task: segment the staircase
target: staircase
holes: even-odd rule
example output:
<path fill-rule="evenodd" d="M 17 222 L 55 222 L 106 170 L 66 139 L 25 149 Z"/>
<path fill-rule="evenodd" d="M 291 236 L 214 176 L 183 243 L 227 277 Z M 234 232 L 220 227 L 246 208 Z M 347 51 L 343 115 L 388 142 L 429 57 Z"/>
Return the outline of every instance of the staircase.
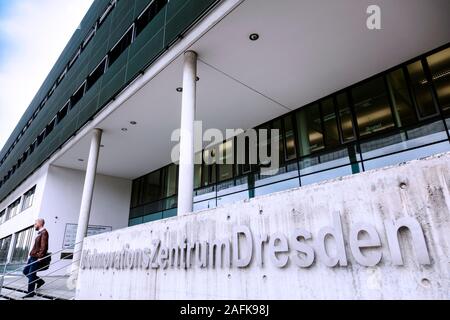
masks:
<path fill-rule="evenodd" d="M 51 254 L 53 263 L 50 264 L 50 268 L 46 271 L 42 270 L 37 271 L 38 276 L 46 282 L 41 288 L 35 290 L 35 296 L 26 300 L 75 300 L 75 288 L 68 288 L 67 283 L 70 275 L 57 275 L 68 270 L 74 260 L 63 260 L 59 259 L 61 251 L 59 251 Z M 26 265 L 15 265 L 13 270 L 9 271 L 12 265 L 4 264 L 0 270 L 4 270 L 0 275 L 0 300 L 21 300 L 26 295 L 28 286 L 28 279 L 22 272 L 25 266 Z M 35 262 L 40 264 L 40 260 Z"/>

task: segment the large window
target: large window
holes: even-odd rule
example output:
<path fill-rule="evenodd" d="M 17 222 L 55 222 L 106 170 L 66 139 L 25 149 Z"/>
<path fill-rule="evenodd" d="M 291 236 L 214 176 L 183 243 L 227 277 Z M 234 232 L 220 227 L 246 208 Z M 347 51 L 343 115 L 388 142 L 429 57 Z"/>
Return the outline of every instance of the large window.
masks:
<path fill-rule="evenodd" d="M 145 10 L 138 18 L 136 22 L 136 36 L 138 36 L 145 28 L 156 16 L 168 2 L 168 0 L 155 0 L 151 2 L 151 4 Z"/>
<path fill-rule="evenodd" d="M 427 59 L 430 69 L 432 76 L 433 81 L 439 101 L 442 109 L 446 115 L 450 115 L 450 47 L 437 53 L 432 55 Z"/>
<path fill-rule="evenodd" d="M 87 83 L 83 83 L 73 95 L 70 100 L 71 108 L 74 108 L 77 103 L 81 100 L 84 95 L 85 91 L 85 84 Z"/>
<path fill-rule="evenodd" d="M 18 199 L 8 207 L 7 218 L 7 220 L 11 219 L 17 215 L 20 211 L 20 198 Z"/>
<path fill-rule="evenodd" d="M 152 173 L 145 176 L 143 182 L 143 195 L 142 202 L 145 203 L 150 203 L 159 200 L 161 197 L 162 190 L 161 175 L 161 171 L 156 171 Z"/>
<path fill-rule="evenodd" d="M 216 207 L 224 204 L 339 177 L 429 156 L 435 154 L 450 151 L 450 146 L 444 122 L 450 125 L 449 117 L 442 117 L 438 111 L 440 106 L 446 114 L 450 114 L 450 97 L 449 70 L 450 48 L 410 64 L 403 64 L 380 75 L 338 92 L 325 98 L 256 127 L 258 137 L 245 136 L 245 164 L 230 164 L 238 159 L 237 146 L 240 137 L 220 143 L 216 146 L 196 154 L 197 161 L 202 157 L 203 164 L 194 165 L 194 211 Z M 132 206 L 130 213 L 130 225 L 166 218 L 176 214 L 177 184 L 177 166 L 171 165 L 133 181 Z M 270 159 L 260 157 L 260 150 L 270 157 L 272 141 L 279 140 L 280 167 L 274 176 L 262 175 L 262 168 L 270 165 Z M 253 156 L 258 157 L 256 164 L 250 164 L 250 148 L 256 145 L 259 151 Z M 261 132 L 267 130 L 267 140 L 261 140 Z M 279 135 L 274 134 L 271 129 L 279 129 Z M 155 201 L 150 204 L 145 201 Z"/>
<path fill-rule="evenodd" d="M 133 28 L 130 28 L 127 32 L 108 54 L 108 58 L 109 66 L 113 65 L 114 63 L 120 56 L 128 47 L 132 42 L 133 36 Z"/>
<path fill-rule="evenodd" d="M 419 117 L 423 119 L 437 114 L 437 110 L 433 100 L 431 88 L 429 83 L 425 75 L 424 69 L 421 61 L 417 61 L 407 66 L 411 82 L 412 88 L 416 102 L 419 113 Z"/>
<path fill-rule="evenodd" d="M 36 188 L 34 185 L 34 187 L 24 194 L 23 198 L 22 211 L 23 211 L 29 208 L 33 205 L 33 202 Z"/>
<path fill-rule="evenodd" d="M 5 209 L 1 211 L 0 212 L 0 225 L 4 223 L 6 220 L 6 209 Z"/>
<path fill-rule="evenodd" d="M 305 156 L 324 148 L 323 137 L 323 132 L 320 114 L 319 106 L 318 104 L 315 104 L 302 108 L 298 111 L 296 115 L 297 121 L 298 135 L 298 139 L 300 151 L 300 156 Z"/>
<path fill-rule="evenodd" d="M 324 124 L 325 136 L 324 134 L 325 142 L 326 146 L 331 147 L 337 147 L 340 143 L 339 131 L 338 131 L 336 114 L 335 110 L 335 106 L 333 98 L 329 98 L 322 101 L 321 104 L 322 111 Z"/>
<path fill-rule="evenodd" d="M 339 116 L 338 121 L 339 119 L 340 126 L 342 133 L 343 138 L 343 142 L 351 141 L 355 139 L 354 123 L 347 94 L 346 93 L 342 93 L 337 95 L 336 100 L 337 108 Z"/>
<path fill-rule="evenodd" d="M 392 102 L 394 106 L 393 110 L 396 123 L 398 127 L 407 126 L 413 124 L 417 122 L 417 117 L 414 106 L 411 100 L 403 69 L 400 68 L 392 72 L 387 75 L 387 81 Z"/>
<path fill-rule="evenodd" d="M 86 91 L 88 91 L 100 78 L 104 73 L 106 69 L 106 57 L 96 68 L 88 77 L 86 83 Z"/>
<path fill-rule="evenodd" d="M 31 244 L 33 236 L 33 227 L 31 227 L 27 229 L 20 232 L 16 234 L 16 238 L 13 249 L 11 260 L 12 263 L 24 263 L 26 262 L 31 248 Z"/>
<path fill-rule="evenodd" d="M 0 240 L 0 264 L 4 264 L 7 262 L 8 254 L 12 237 L 13 236 L 11 236 L 1 239 Z"/>
<path fill-rule="evenodd" d="M 394 126 L 388 95 L 383 78 L 380 77 L 360 85 L 352 90 L 352 94 L 360 135 L 363 136 L 376 132 L 390 128 Z"/>
<path fill-rule="evenodd" d="M 295 159 L 297 156 L 297 150 L 295 138 L 294 124 L 292 115 L 289 115 L 283 118 L 284 122 L 285 136 L 286 144 L 285 146 L 286 154 L 285 156 L 287 161 Z"/>

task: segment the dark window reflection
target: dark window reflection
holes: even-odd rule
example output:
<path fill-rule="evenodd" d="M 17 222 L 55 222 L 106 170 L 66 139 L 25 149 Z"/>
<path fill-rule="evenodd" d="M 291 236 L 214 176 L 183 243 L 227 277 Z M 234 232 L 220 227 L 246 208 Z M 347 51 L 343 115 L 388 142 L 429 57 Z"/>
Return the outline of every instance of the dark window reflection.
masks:
<path fill-rule="evenodd" d="M 289 115 L 284 118 L 285 133 L 286 145 L 286 160 L 292 160 L 296 158 L 297 154 L 296 150 L 295 135 L 293 127 L 293 122 L 292 115 Z"/>
<path fill-rule="evenodd" d="M 437 111 L 433 101 L 431 89 L 425 75 L 421 61 L 417 61 L 407 66 L 407 68 L 410 76 L 412 88 L 413 89 L 416 102 L 420 118 L 425 118 L 437 114 Z"/>
<path fill-rule="evenodd" d="M 405 126 L 413 124 L 417 122 L 417 118 L 414 107 L 411 100 L 406 82 L 404 73 L 402 69 L 399 69 L 394 71 L 387 75 L 387 79 L 391 97 L 394 107 L 394 115 L 396 122 L 399 127 Z"/>
<path fill-rule="evenodd" d="M 450 48 L 449 48 L 434 54 L 427 59 L 432 75 L 433 82 L 438 96 L 439 102 L 445 114 L 450 114 Z"/>
<path fill-rule="evenodd" d="M 346 93 L 342 93 L 337 96 L 336 101 L 340 119 L 340 124 L 342 132 L 344 142 L 350 141 L 355 139 L 354 126 L 351 112 L 347 95 Z"/>
<path fill-rule="evenodd" d="M 300 156 L 305 156 L 324 148 L 322 128 L 320 115 L 319 108 L 319 104 L 314 104 L 309 106 L 302 108 L 296 113 L 297 120 L 298 136 L 300 152 Z"/>
<path fill-rule="evenodd" d="M 336 118 L 335 108 L 333 98 L 329 98 L 321 102 L 323 117 L 325 133 L 325 144 L 330 147 L 338 146 L 340 142 L 339 135 Z"/>
<path fill-rule="evenodd" d="M 388 95 L 385 89 L 383 78 L 376 78 L 357 87 L 352 90 L 352 93 L 354 104 L 360 135 L 363 136 L 389 128 L 394 126 L 394 124 L 389 103 Z"/>

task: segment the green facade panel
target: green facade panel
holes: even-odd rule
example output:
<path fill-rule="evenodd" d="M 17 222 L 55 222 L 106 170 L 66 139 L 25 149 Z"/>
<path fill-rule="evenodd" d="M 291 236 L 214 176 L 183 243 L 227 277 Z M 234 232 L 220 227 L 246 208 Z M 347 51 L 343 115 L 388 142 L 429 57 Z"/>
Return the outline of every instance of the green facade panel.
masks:
<path fill-rule="evenodd" d="M 156 16 L 89 91 L 83 97 L 35 151 L 28 156 L 27 160 L 0 188 L 0 202 L 9 194 L 72 136 L 145 68 L 164 52 L 172 43 L 218 1 L 214 0 L 170 0 L 163 10 Z M 118 0 L 117 4 L 108 17 L 97 30 L 94 36 L 68 71 L 63 79 L 25 133 L 17 143 L 11 153 L 0 167 L 0 181 L 6 175 L 31 144 L 107 54 L 133 23 L 151 0 Z M 30 119 L 79 48 L 109 3 L 109 0 L 95 0 L 85 17 L 65 48 L 8 141 L 0 152 L 0 160 L 4 157 L 9 148 Z"/>

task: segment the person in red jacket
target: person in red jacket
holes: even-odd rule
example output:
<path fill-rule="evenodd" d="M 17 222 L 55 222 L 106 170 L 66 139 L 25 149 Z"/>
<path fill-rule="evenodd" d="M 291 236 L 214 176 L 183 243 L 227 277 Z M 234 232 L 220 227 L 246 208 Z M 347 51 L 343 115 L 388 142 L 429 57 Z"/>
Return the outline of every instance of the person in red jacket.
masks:
<path fill-rule="evenodd" d="M 49 235 L 47 231 L 44 227 L 45 223 L 44 219 L 36 219 L 34 226 L 35 230 L 39 232 L 35 239 L 34 244 L 32 249 L 26 266 L 22 272 L 27 276 L 28 280 L 28 287 L 27 294 L 22 298 L 31 298 L 35 296 L 36 287 L 37 285 L 37 289 L 41 287 L 45 284 L 45 281 L 37 276 L 37 271 L 38 273 L 40 267 L 39 260 L 45 257 L 48 251 L 48 247 Z"/>

